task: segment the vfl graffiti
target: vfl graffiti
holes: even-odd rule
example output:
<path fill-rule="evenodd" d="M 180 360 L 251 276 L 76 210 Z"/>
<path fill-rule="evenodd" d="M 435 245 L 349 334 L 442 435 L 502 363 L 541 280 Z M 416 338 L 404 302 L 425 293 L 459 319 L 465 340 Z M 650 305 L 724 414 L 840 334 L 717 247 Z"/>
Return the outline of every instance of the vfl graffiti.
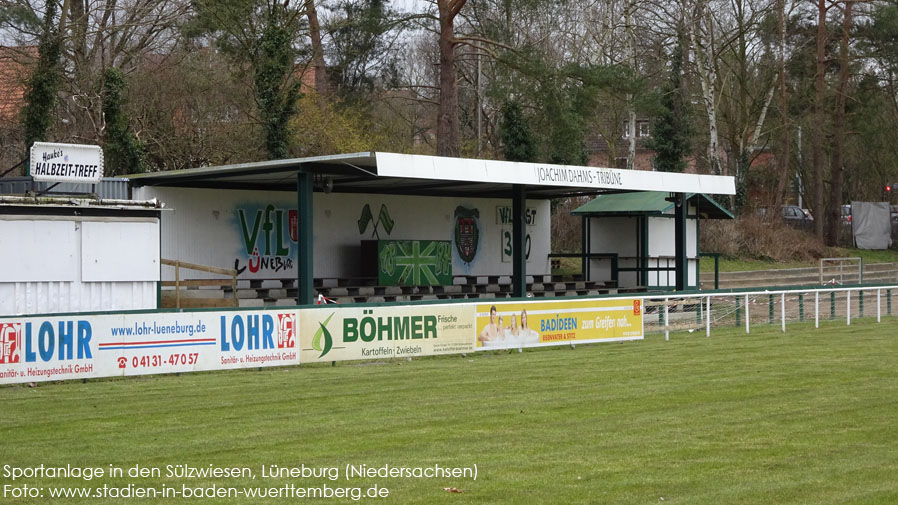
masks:
<path fill-rule="evenodd" d="M 359 230 L 359 234 L 365 233 L 369 224 L 373 221 L 374 223 L 373 231 L 371 236 L 379 239 L 378 224 L 386 231 L 387 235 L 390 235 L 395 223 L 391 217 L 385 204 L 381 205 L 377 220 L 375 221 L 369 204 L 365 204 L 362 210 L 360 217 L 357 222 Z"/>
<path fill-rule="evenodd" d="M 295 249 L 298 238 L 298 214 L 296 209 L 282 209 L 270 204 L 262 208 L 236 208 L 237 223 L 241 234 L 244 257 L 235 259 L 235 269 L 242 273 L 247 267 L 251 273 L 257 273 L 261 271 L 279 272 L 292 269 L 294 265 Z M 246 267 L 240 267 L 241 259 L 247 262 Z"/>

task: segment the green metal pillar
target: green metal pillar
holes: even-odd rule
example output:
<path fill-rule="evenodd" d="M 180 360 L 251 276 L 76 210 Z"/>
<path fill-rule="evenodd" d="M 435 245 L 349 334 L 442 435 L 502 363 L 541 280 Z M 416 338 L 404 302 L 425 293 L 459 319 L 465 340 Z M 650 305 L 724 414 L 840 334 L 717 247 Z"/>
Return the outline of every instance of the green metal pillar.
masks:
<path fill-rule="evenodd" d="M 297 304 L 302 305 L 315 304 L 314 274 L 313 229 L 313 209 L 312 205 L 313 187 L 313 181 L 312 174 L 302 169 L 297 175 L 298 238 L 297 243 Z"/>
<path fill-rule="evenodd" d="M 512 296 L 522 298 L 526 296 L 526 243 L 525 220 L 526 191 L 524 185 L 515 184 L 512 189 L 513 233 L 513 264 L 512 287 Z"/>
<path fill-rule="evenodd" d="M 686 237 L 687 235 L 686 219 L 687 215 L 687 201 L 684 193 L 677 193 L 674 195 L 675 207 L 675 290 L 681 291 L 686 289 L 688 276 L 687 243 Z"/>

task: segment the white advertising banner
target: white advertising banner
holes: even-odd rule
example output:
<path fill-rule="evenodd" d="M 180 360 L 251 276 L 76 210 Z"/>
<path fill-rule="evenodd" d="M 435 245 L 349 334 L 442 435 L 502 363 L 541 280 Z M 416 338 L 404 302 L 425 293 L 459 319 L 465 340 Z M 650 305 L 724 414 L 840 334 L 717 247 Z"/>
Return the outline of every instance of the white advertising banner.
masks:
<path fill-rule="evenodd" d="M 94 184 L 99 182 L 103 175 L 103 151 L 99 146 L 89 145 L 66 144 L 35 142 L 32 146 L 30 152 L 30 174 L 35 181 L 44 181 Z"/>
<path fill-rule="evenodd" d="M 75 379 L 290 365 L 298 364 L 298 315 L 296 311 L 273 311 L 256 311 L 155 313 L 13 318 L 0 320 L 0 384 Z"/>
<path fill-rule="evenodd" d="M 343 307 L 332 305 L 313 310 L 301 311 L 301 359 L 303 363 L 392 358 L 402 358 L 465 353 L 475 351 L 473 304 L 428 305 L 413 306 Z"/>

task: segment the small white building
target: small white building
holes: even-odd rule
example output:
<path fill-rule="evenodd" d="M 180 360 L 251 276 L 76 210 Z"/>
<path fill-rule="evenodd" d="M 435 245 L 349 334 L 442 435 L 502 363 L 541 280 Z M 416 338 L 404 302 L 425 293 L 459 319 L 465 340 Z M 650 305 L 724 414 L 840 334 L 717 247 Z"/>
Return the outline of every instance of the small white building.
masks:
<path fill-rule="evenodd" d="M 615 280 L 620 288 L 643 286 L 648 289 L 673 289 L 675 285 L 676 242 L 675 237 L 675 204 L 670 193 L 653 191 L 600 195 L 571 213 L 583 217 L 584 243 L 582 254 L 585 275 L 588 280 Z M 687 209 L 685 228 L 686 238 L 685 243 L 687 263 L 686 289 L 698 289 L 700 249 L 699 232 L 701 219 L 734 219 L 731 213 L 703 194 L 687 193 L 686 197 Z"/>
<path fill-rule="evenodd" d="M 3 239 L 0 249 L 0 315 L 144 309 L 157 309 L 157 284 L 160 279 L 160 209 L 155 201 L 106 200 L 84 197 L 0 196 L 0 235 Z"/>

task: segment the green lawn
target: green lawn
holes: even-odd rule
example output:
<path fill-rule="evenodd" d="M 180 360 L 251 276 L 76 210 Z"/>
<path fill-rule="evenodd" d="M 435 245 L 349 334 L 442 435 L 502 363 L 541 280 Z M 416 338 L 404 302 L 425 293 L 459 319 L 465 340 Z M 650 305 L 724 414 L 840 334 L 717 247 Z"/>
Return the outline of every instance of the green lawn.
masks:
<path fill-rule="evenodd" d="M 326 466 L 353 464 L 412 466 L 477 466 L 479 478 L 373 478 L 326 481 L 329 486 L 378 484 L 389 489 L 391 497 L 363 503 L 550 504 L 898 504 L 898 386 L 896 318 L 885 322 L 829 323 L 818 330 L 796 323 L 783 335 L 777 326 L 754 326 L 749 336 L 738 329 L 672 334 L 668 343 L 657 333 L 643 341 L 513 352 L 399 361 L 76 382 L 0 388 L 0 485 L 11 483 L 2 473 L 3 465 L 156 466 L 176 464 L 259 467 L 263 464 Z M 285 503 L 302 500 L 199 499 L 87 500 L 13 499 L 0 497 L 0 503 Z M 182 486 L 183 478 L 97 479 L 87 485 Z M 217 485 L 283 486 L 289 479 L 201 479 L 187 482 L 191 487 Z M 83 485 L 77 480 L 27 479 L 27 485 Z M 320 485 L 324 480 L 312 479 L 295 484 Z M 444 492 L 448 486 L 465 491 L 460 494 Z M 353 503 L 347 499 L 321 503 Z"/>
<path fill-rule="evenodd" d="M 791 268 L 818 267 L 820 262 L 776 262 L 734 258 L 735 259 L 720 258 L 720 272 L 749 271 Z M 869 250 L 842 248 L 832 248 L 827 257 L 861 257 L 865 263 L 889 263 L 898 262 L 898 250 L 893 249 L 883 250 Z M 700 264 L 701 272 L 714 272 L 714 258 L 702 257 Z"/>

